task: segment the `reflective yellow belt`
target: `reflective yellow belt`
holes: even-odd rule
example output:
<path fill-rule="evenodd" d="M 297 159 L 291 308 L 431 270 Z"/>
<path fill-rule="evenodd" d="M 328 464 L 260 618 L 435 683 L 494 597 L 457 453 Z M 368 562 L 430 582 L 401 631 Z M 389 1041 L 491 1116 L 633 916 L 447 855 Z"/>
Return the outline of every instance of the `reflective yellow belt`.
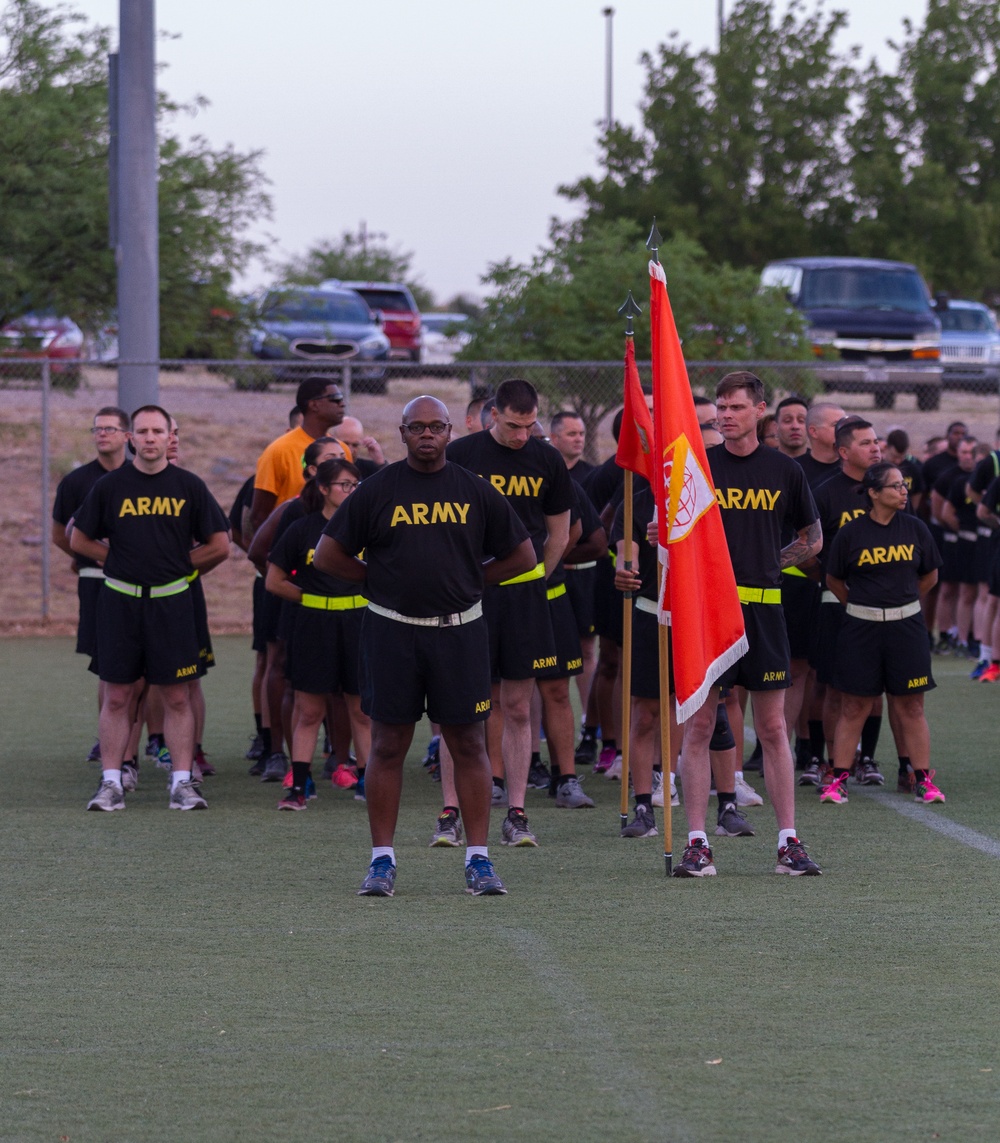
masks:
<path fill-rule="evenodd" d="M 806 574 L 797 567 L 790 567 L 782 569 L 782 574 L 806 578 Z"/>
<path fill-rule="evenodd" d="M 189 580 L 185 577 L 163 585 L 146 587 L 132 584 L 105 576 L 105 582 L 108 587 L 120 593 L 136 598 L 160 598 L 176 595 L 188 590 Z"/>
<path fill-rule="evenodd" d="M 532 569 L 520 575 L 501 582 L 499 586 L 505 586 L 527 582 L 542 578 L 544 578 L 545 573 L 544 562 L 540 562 Z"/>
<path fill-rule="evenodd" d="M 781 604 L 781 588 L 771 588 L 767 589 L 756 587 L 747 587 L 738 585 L 737 589 L 739 598 L 741 603 Z"/>
<path fill-rule="evenodd" d="M 547 589 L 547 599 L 550 601 L 567 593 L 567 589 L 565 583 L 557 586 Z"/>
<path fill-rule="evenodd" d="M 327 596 L 315 594 L 303 593 L 300 603 L 304 607 L 312 609 L 331 611 L 351 610 L 367 606 L 368 600 L 362 595 L 344 596 Z"/>

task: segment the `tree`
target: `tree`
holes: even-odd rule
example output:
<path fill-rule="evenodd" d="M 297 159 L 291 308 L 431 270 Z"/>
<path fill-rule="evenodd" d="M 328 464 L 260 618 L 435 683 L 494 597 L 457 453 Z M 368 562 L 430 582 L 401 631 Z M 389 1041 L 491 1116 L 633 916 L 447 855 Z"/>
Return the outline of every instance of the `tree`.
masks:
<path fill-rule="evenodd" d="M 110 39 L 107 29 L 85 25 L 83 18 L 61 6 L 47 8 L 35 0 L 10 0 L 0 18 L 0 317 L 18 316 L 29 310 L 51 309 L 71 315 L 85 328 L 96 329 L 113 315 L 116 293 L 115 255 L 108 247 L 108 187 L 107 56 Z M 230 356 L 236 348 L 235 323 L 221 315 L 239 312 L 232 295 L 232 281 L 263 248 L 245 237 L 249 225 L 271 215 L 258 151 L 242 154 L 230 148 L 215 151 L 200 137 L 185 145 L 165 127 L 183 108 L 161 95 L 159 156 L 161 353 L 166 357 L 208 353 Z"/>
<path fill-rule="evenodd" d="M 387 245 L 387 234 L 373 233 L 362 227 L 357 233 L 345 230 L 338 241 L 321 240 L 307 250 L 304 255 L 294 258 L 281 269 L 280 274 L 282 282 L 291 285 L 317 285 L 328 279 L 401 282 L 407 285 L 413 294 L 419 309 L 431 309 L 434 304 L 433 294 L 411 273 L 412 253 L 393 249 Z"/>
<path fill-rule="evenodd" d="M 639 227 L 625 220 L 551 224 L 550 241 L 527 266 L 507 260 L 493 265 L 483 281 L 490 289 L 462 359 L 474 361 L 620 362 L 624 351 L 624 325 L 617 311 L 630 290 L 645 312 L 635 321 L 638 357 L 648 356 L 641 347 L 649 345 L 647 252 Z M 712 263 L 703 248 L 683 235 L 676 235 L 658 251 L 667 276 L 672 307 L 687 360 L 793 359 L 800 356 L 797 340 L 802 328 L 800 315 L 772 292 L 758 294 L 756 273 Z M 622 387 L 621 365 L 592 364 L 585 367 L 561 368 L 556 364 L 530 378 L 553 405 L 575 407 L 587 423 L 590 437 L 604 413 L 620 404 Z"/>
<path fill-rule="evenodd" d="M 838 55 L 833 40 L 847 24 L 844 12 L 806 11 L 806 0 L 793 0 L 778 20 L 773 0 L 737 0 L 728 16 L 719 50 L 694 54 L 674 37 L 642 58 L 648 74 L 639 130 L 615 124 L 602 138 L 604 173 L 560 188 L 567 197 L 584 203 L 587 219 L 646 219 L 655 213 L 665 233 L 690 234 L 718 261 L 759 268 L 767 259 L 792 255 L 833 254 L 888 257 L 916 262 L 935 288 L 976 296 L 1000 291 L 1000 8 L 995 0 L 929 0 L 923 26 L 904 20 L 895 71 L 883 72 L 874 61 L 859 69 L 859 48 Z"/>

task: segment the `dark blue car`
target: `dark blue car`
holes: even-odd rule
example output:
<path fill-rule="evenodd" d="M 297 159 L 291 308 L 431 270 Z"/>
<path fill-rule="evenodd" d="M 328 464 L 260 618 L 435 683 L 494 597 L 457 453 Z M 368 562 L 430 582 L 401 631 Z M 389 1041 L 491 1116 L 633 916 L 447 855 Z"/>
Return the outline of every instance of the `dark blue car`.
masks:
<path fill-rule="evenodd" d="M 268 292 L 251 335 L 250 352 L 263 361 L 289 362 L 289 369 L 278 371 L 275 379 L 299 380 L 307 372 L 329 372 L 342 381 L 347 377 L 344 365 L 350 364 L 350 388 L 358 392 L 385 393 L 386 383 L 385 363 L 388 359 L 390 343 L 365 301 L 352 290 L 291 286 Z"/>

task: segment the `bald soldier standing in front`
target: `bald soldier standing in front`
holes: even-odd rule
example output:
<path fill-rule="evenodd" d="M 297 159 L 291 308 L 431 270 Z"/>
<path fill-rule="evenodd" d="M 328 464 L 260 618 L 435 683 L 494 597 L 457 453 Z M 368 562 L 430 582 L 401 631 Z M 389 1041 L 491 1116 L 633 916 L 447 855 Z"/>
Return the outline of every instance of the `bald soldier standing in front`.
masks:
<path fill-rule="evenodd" d="M 365 479 L 330 520 L 314 555 L 317 569 L 360 585 L 369 602 L 361 634 L 361 702 L 372 723 L 371 753 L 366 773 L 366 796 L 372 839 L 372 860 L 358 895 L 393 897 L 397 865 L 393 843 L 401 795 L 403 764 L 417 723 L 424 713 L 438 724 L 454 759 L 457 794 L 467 836 L 465 876 L 467 891 L 477 896 L 507 893 L 489 858 L 487 845 L 492 783 L 484 727 L 491 705 L 489 642 L 481 605 L 484 586 L 527 572 L 536 563 L 529 535 L 502 495 L 476 475 L 445 459 L 452 426 L 444 403 L 422 395 L 405 406 L 399 431 L 408 456 Z"/>

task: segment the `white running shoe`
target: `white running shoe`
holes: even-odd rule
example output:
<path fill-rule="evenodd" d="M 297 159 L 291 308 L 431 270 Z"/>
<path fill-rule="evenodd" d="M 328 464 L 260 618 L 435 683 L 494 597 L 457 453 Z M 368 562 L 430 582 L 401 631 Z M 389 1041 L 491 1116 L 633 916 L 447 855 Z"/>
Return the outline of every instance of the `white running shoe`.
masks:
<path fill-rule="evenodd" d="M 742 775 L 737 774 L 736 779 L 736 787 L 735 791 L 738 806 L 742 807 L 753 806 L 758 806 L 763 804 L 763 799 L 745 779 Z"/>

